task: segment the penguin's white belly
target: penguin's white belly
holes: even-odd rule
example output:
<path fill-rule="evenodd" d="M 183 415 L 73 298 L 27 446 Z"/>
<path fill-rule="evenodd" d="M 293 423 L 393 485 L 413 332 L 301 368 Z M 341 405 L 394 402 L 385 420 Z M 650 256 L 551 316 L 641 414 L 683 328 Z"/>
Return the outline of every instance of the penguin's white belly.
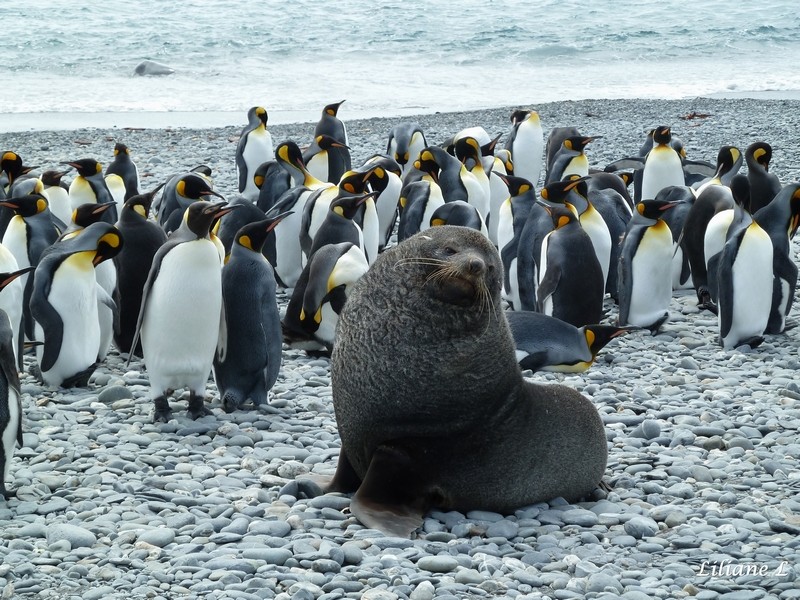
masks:
<path fill-rule="evenodd" d="M 313 155 L 306 166 L 307 170 L 317 179 L 324 182 L 329 180 L 329 161 L 328 152 L 323 150 Z"/>
<path fill-rule="evenodd" d="M 21 216 L 15 215 L 10 221 L 2 240 L 2 244 L 13 256 L 16 261 L 18 270 L 31 265 L 28 252 L 28 248 L 27 231 L 25 223 Z M 20 277 L 24 282 L 28 276 L 27 274 Z"/>
<path fill-rule="evenodd" d="M 542 167 L 544 146 L 543 139 L 543 132 L 541 126 L 536 126 L 525 121 L 518 128 L 512 148 L 512 159 L 514 167 L 514 174 L 531 182 L 534 186 L 538 185 Z"/>
<path fill-rule="evenodd" d="M 668 308 L 672 295 L 671 262 L 672 254 L 672 237 L 668 229 L 656 230 L 652 226 L 644 234 L 637 252 L 632 259 L 631 272 L 632 280 L 627 324 L 645 327 L 653 324 L 663 317 Z"/>
<path fill-rule="evenodd" d="M 722 251 L 726 242 L 727 232 L 734 217 L 734 209 L 728 209 L 719 212 L 712 217 L 707 226 L 704 236 L 704 259 L 707 268 L 710 258 Z"/>
<path fill-rule="evenodd" d="M 21 409 L 19 397 L 15 391 L 9 387 L 8 392 L 8 402 L 9 420 L 5 428 L 2 432 L 2 448 L 0 448 L 5 458 L 5 462 L 3 476 L 3 481 L 8 487 L 11 462 L 16 443 L 17 433 L 21 416 Z"/>
<path fill-rule="evenodd" d="M 489 212 L 489 193 L 488 178 L 485 186 L 472 172 L 462 169 L 462 181 L 467 191 L 467 199 L 468 203 L 477 209 L 484 221 Z"/>
<path fill-rule="evenodd" d="M 517 263 L 517 259 L 516 257 L 511 260 L 509 268 L 509 291 L 506 299 L 511 303 L 514 310 L 521 310 L 521 303 L 519 291 Z"/>
<path fill-rule="evenodd" d="M 322 316 L 320 324 L 315 334 L 318 341 L 323 342 L 327 347 L 332 347 L 335 335 L 335 331 L 339 316 L 333 309 L 330 304 L 327 302 L 322 305 Z"/>
<path fill-rule="evenodd" d="M 571 159 L 563 172 L 561 178 L 562 180 L 573 174 L 583 177 L 588 175 L 589 169 L 588 160 L 585 154 L 581 154 Z"/>
<path fill-rule="evenodd" d="M 608 273 L 610 268 L 611 246 L 611 236 L 607 225 L 600 215 L 594 209 L 591 213 L 585 212 L 581 216 L 580 221 L 591 240 L 596 255 L 601 267 L 604 287 L 608 277 Z"/>
<path fill-rule="evenodd" d="M 164 257 L 157 277 L 150 290 L 143 319 L 141 336 L 145 363 L 150 376 L 152 394 L 159 397 L 165 390 L 186 387 L 201 394 L 209 376 L 219 336 L 222 303 L 221 282 L 221 267 L 216 247 L 209 239 L 203 239 L 177 245 Z"/>
<path fill-rule="evenodd" d="M 96 203 L 97 201 L 96 195 L 88 181 L 83 176 L 76 176 L 70 184 L 68 193 L 71 207 L 71 210 L 74 210 L 81 205 L 87 203 Z"/>
<path fill-rule="evenodd" d="M 388 241 L 391 235 L 396 221 L 398 205 L 402 186 L 402 183 L 399 177 L 393 173 L 386 173 L 389 178 L 389 182 L 387 186 L 375 200 L 376 207 L 380 226 L 380 234 L 379 247 L 382 248 Z"/>
<path fill-rule="evenodd" d="M 61 347 L 53 367 L 47 371 L 42 371 L 43 380 L 50 386 L 60 386 L 64 380 L 86 369 L 96 362 L 100 341 L 100 328 L 97 309 L 97 284 L 94 269 L 78 256 L 71 256 L 64 260 L 56 272 L 52 280 L 48 301 L 61 317 L 63 330 Z M 37 324 L 36 339 L 48 343 L 41 327 Z M 43 349 L 38 346 L 37 355 L 41 364 Z"/>
<path fill-rule="evenodd" d="M 362 246 L 370 264 L 376 260 L 378 252 L 380 232 L 380 228 L 377 210 L 373 201 L 368 201 L 366 207 L 363 226 L 361 231 L 363 241 Z"/>
<path fill-rule="evenodd" d="M 668 186 L 682 186 L 686 183 L 679 155 L 670 147 L 657 147 L 652 150 L 645 164 L 642 176 L 642 200 L 653 199 L 660 190 Z"/>
<path fill-rule="evenodd" d="M 0 292 L 0 308 L 7 314 L 10 324 L 12 332 L 12 343 L 14 347 L 15 358 L 18 352 L 18 338 L 21 328 L 23 293 L 23 284 L 18 278 L 7 285 Z M 9 273 L 18 270 L 18 264 L 16 260 L 6 247 L 0 244 L 0 272 L 4 272 Z"/>
<path fill-rule="evenodd" d="M 304 194 L 292 208 L 293 213 L 280 221 L 274 229 L 275 236 L 276 258 L 275 270 L 285 286 L 290 288 L 294 287 L 302 271 L 302 252 L 300 244 L 300 236 L 303 208 L 307 194 Z"/>
<path fill-rule="evenodd" d="M 43 189 L 43 195 L 47 196 L 50 212 L 64 223 L 69 224 L 71 220 L 71 209 L 69 196 L 66 190 L 59 186 L 51 186 Z"/>
<path fill-rule="evenodd" d="M 248 134 L 246 143 L 243 150 L 242 157 L 247 167 L 247 175 L 245 187 L 241 194 L 246 197 L 254 200 L 258 198 L 259 190 L 255 183 L 253 176 L 257 168 L 263 163 L 274 159 L 274 153 L 272 139 L 270 133 L 261 126 Z"/>
<path fill-rule="evenodd" d="M 429 228 L 431 219 L 435 210 L 445 204 L 438 184 L 431 183 L 431 188 L 420 225 L 419 230 L 420 232 Z"/>
<path fill-rule="evenodd" d="M 549 242 L 549 238 L 552 232 L 550 232 L 545 237 L 541 246 L 539 268 L 536 278 L 537 286 L 537 305 L 538 303 L 538 290 L 540 285 L 546 274 L 548 266 L 547 253 Z M 546 298 L 543 304 L 540 308 L 541 312 L 552 317 L 553 311 L 553 307 L 552 294 Z"/>
<path fill-rule="evenodd" d="M 112 342 L 114 321 L 112 309 L 101 301 L 98 301 L 97 309 L 101 333 L 98 356 L 100 360 L 104 359 Z M 98 265 L 95 269 L 95 273 L 98 285 L 110 296 L 112 296 L 116 285 L 116 268 L 112 260 L 107 260 Z"/>
<path fill-rule="evenodd" d="M 731 279 L 733 288 L 731 294 L 733 306 L 725 306 L 722 292 L 720 292 L 719 313 L 720 324 L 724 312 L 731 314 L 731 327 L 727 336 L 722 340 L 724 349 L 732 349 L 748 338 L 762 335 L 767 326 L 772 300 L 772 266 L 773 246 L 768 236 L 761 228 L 757 228 L 751 226 L 741 243 L 732 270 Z"/>
<path fill-rule="evenodd" d="M 488 224 L 489 232 L 489 238 L 496 247 L 501 247 L 499 242 L 500 212 L 504 203 L 509 197 L 508 187 L 495 172 L 490 174 L 490 195 L 489 218 Z"/>

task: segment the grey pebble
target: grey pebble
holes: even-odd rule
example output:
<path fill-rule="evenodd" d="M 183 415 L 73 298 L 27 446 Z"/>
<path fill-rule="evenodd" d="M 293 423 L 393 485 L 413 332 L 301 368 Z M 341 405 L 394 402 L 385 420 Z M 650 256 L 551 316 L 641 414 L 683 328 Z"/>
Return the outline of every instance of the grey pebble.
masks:
<path fill-rule="evenodd" d="M 445 573 L 450 572 L 456 569 L 458 565 L 458 561 L 453 556 L 439 555 L 433 556 L 424 556 L 417 562 L 417 566 L 422 569 L 436 573 Z"/>

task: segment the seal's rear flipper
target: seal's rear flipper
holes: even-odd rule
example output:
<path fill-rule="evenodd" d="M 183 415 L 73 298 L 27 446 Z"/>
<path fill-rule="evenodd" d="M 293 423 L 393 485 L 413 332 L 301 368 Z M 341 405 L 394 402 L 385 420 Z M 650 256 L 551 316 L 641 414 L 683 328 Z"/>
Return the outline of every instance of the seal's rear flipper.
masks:
<path fill-rule="evenodd" d="M 350 507 L 352 514 L 356 516 L 361 523 L 370 528 L 378 529 L 388 535 L 408 538 L 413 531 L 422 525 L 427 503 L 425 491 L 421 489 L 411 460 L 405 451 L 396 447 L 381 446 L 374 452 L 364 479 L 351 501 Z"/>

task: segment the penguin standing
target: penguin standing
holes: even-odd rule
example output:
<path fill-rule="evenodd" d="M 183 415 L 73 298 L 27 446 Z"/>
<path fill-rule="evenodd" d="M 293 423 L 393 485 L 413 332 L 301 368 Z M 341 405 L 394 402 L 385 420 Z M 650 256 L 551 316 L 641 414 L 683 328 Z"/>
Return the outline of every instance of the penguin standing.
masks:
<path fill-rule="evenodd" d="M 12 151 L 5 151 L 0 158 L 0 200 L 8 197 L 12 185 L 18 180 L 22 178 L 37 167 L 24 165 L 24 162 L 18 154 Z"/>
<path fill-rule="evenodd" d="M 64 163 L 76 169 L 78 174 L 72 181 L 69 187 L 70 204 L 73 210 L 82 204 L 91 203 L 103 204 L 116 202 L 109 189 L 103 174 L 102 166 L 97 160 L 89 158 Z M 117 210 L 107 212 L 107 222 L 112 223 L 117 220 Z"/>
<path fill-rule="evenodd" d="M 800 183 L 794 183 L 786 186 L 776 195 L 772 201 L 753 215 L 754 219 L 769 235 L 773 245 L 773 298 L 769 321 L 765 333 L 775 334 L 783 332 L 786 327 L 786 319 L 792 307 L 798 278 L 798 268 L 791 256 L 791 241 L 795 235 L 800 224 Z"/>
<path fill-rule="evenodd" d="M 402 188 L 402 182 L 400 178 L 402 174 L 402 170 L 399 164 L 392 158 L 382 155 L 375 155 L 366 161 L 363 168 L 369 168 L 367 181 L 370 190 L 378 192 L 375 202 L 379 226 L 379 235 L 378 252 L 382 252 L 391 238 L 398 216 L 399 201 Z"/>
<path fill-rule="evenodd" d="M 88 226 L 81 234 L 58 243 L 38 264 L 33 276 L 33 288 L 30 301 L 31 314 L 35 322 L 35 340 L 43 343 L 36 350 L 41 376 L 45 384 L 52 387 L 85 386 L 96 366 L 101 336 L 97 307 L 99 302 L 104 302 L 113 309 L 113 302 L 98 285 L 95 273 L 95 267 L 118 253 L 123 243 L 122 237 L 115 226 L 102 222 Z"/>
<path fill-rule="evenodd" d="M 588 175 L 589 169 L 588 159 L 585 153 L 585 149 L 588 144 L 593 141 L 600 138 L 602 136 L 587 137 L 589 136 L 572 136 L 565 139 L 553 156 L 552 161 L 548 165 L 545 180 L 545 185 L 562 180 L 570 175 L 575 174 L 581 177 Z"/>
<path fill-rule="evenodd" d="M 529 180 L 535 187 L 538 183 L 541 175 L 544 147 L 543 131 L 538 113 L 533 110 L 517 110 L 512 113 L 511 118 L 512 127 L 506 142 L 506 149 L 511 150 L 511 156 L 514 166 L 514 175 Z"/>
<path fill-rule="evenodd" d="M 537 298 L 539 312 L 555 317 L 579 327 L 600 322 L 603 316 L 603 302 L 605 287 L 602 270 L 590 238 L 580 225 L 578 218 L 569 205 L 555 205 L 547 206 L 555 227 L 542 241 Z"/>
<path fill-rule="evenodd" d="M 211 196 L 222 199 L 221 195 L 213 189 L 212 185 L 208 178 L 198 173 L 191 172 L 179 176 L 175 176 L 167 182 L 162 191 L 162 200 L 158 214 L 158 221 L 168 235 L 180 227 L 186 210 L 193 202 L 201 200 L 209 201 Z"/>
<path fill-rule="evenodd" d="M 736 214 L 729 230 L 728 237 L 716 267 L 718 282 L 718 319 L 720 335 L 720 345 L 725 349 L 732 349 L 745 344 L 753 348 L 763 342 L 763 336 L 769 321 L 773 292 L 773 246 L 769 236 L 743 208 L 737 205 L 735 209 Z"/>
<path fill-rule="evenodd" d="M 261 164 L 274 158 L 273 141 L 267 128 L 268 114 L 264 107 L 256 106 L 249 109 L 247 116 L 249 121 L 242 131 L 237 146 L 235 156 L 236 168 L 238 179 L 238 191 L 244 196 L 253 202 L 258 200 L 259 190 L 255 183 L 254 176 L 257 169 Z"/>
<path fill-rule="evenodd" d="M 390 130 L 387 144 L 386 153 L 400 165 L 402 171 L 401 178 L 405 178 L 408 172 L 412 170 L 414 163 L 418 158 L 422 150 L 428 145 L 425 136 L 424 132 L 418 123 L 412 122 L 402 122 L 397 124 Z"/>
<path fill-rule="evenodd" d="M 347 241 L 355 245 L 370 259 L 364 248 L 364 237 L 362 229 L 354 220 L 359 208 L 377 193 L 371 192 L 367 194 L 349 195 L 339 195 L 331 204 L 327 216 L 320 226 L 315 236 L 310 250 L 309 257 L 322 247 L 328 244 L 334 244 Z"/>
<path fill-rule="evenodd" d="M 338 110 L 345 101 L 345 100 L 327 105 L 323 108 L 321 116 L 315 127 L 314 136 L 316 138 L 321 135 L 327 135 L 336 140 L 344 146 L 349 148 L 348 136 L 346 126 L 342 120 L 338 118 Z M 349 150 L 343 152 L 342 149 L 334 148 L 333 152 L 341 152 L 345 163 L 345 171 L 349 171 L 352 167 Z"/>
<path fill-rule="evenodd" d="M 0 205 L 13 210 L 15 214 L 9 223 L 3 238 L 2 243 L 14 257 L 18 268 L 37 266 L 43 254 L 56 240 L 61 233 L 53 223 L 46 198 L 39 193 L 3 201 Z M 23 330 L 28 339 L 33 339 L 33 324 L 30 311 L 30 300 L 32 288 L 32 276 L 24 275 L 20 280 L 24 289 L 22 306 L 23 312 Z"/>
<path fill-rule="evenodd" d="M 543 371 L 570 373 L 583 372 L 593 364 L 598 354 L 611 340 L 627 333 L 634 328 L 594 324 L 576 327 L 559 319 L 533 311 L 509 311 L 506 315 L 515 344 L 518 363 L 520 367 L 534 372 Z"/>
<path fill-rule="evenodd" d="M 495 246 L 499 248 L 498 234 L 499 220 L 499 214 L 501 207 L 510 195 L 509 189 L 505 179 L 506 176 L 513 176 L 513 168 L 509 150 L 497 150 L 492 162 L 492 167 L 489 173 L 490 190 L 489 201 L 489 216 L 487 224 L 489 233 L 489 238 Z"/>
<path fill-rule="evenodd" d="M 282 323 L 284 339 L 289 346 L 304 350 L 309 353 L 330 353 L 334 344 L 336 325 L 350 288 L 368 270 L 369 266 L 365 255 L 358 247 L 350 242 L 325 245 L 314 253 L 299 279 L 288 304 Z"/>
<path fill-rule="evenodd" d="M 114 158 L 105 171 L 106 178 L 110 175 L 118 175 L 122 180 L 125 190 L 123 202 L 134 196 L 139 194 L 139 190 L 140 180 L 137 166 L 131 158 L 129 149 L 124 143 L 116 143 L 114 147 Z"/>
<path fill-rule="evenodd" d="M 618 297 L 619 309 L 618 322 L 620 326 L 631 325 L 646 328 L 655 334 L 669 317 L 668 307 L 672 297 L 672 267 L 673 239 L 671 231 L 662 217 L 665 211 L 672 209 L 674 205 L 668 202 L 652 199 L 638 203 L 623 240 L 618 266 Z"/>
<path fill-rule="evenodd" d="M 477 139 L 469 135 L 456 140 L 454 146 L 455 155 L 463 165 L 460 174 L 463 185 L 467 192 L 466 202 L 473 206 L 479 213 L 484 222 L 489 218 L 490 202 L 490 182 L 482 161 L 481 147 Z"/>
<path fill-rule="evenodd" d="M 666 126 L 658 126 L 653 131 L 652 139 L 653 146 L 646 156 L 642 173 L 641 200 L 647 200 L 654 199 L 660 190 L 669 186 L 680 186 L 685 182 L 681 157 L 671 144 L 672 137 L 670 128 Z"/>
<path fill-rule="evenodd" d="M 120 352 L 132 353 L 142 357 L 141 343 L 133 349 L 132 342 L 135 334 L 139 311 L 142 301 L 142 295 L 154 257 L 159 248 L 167 241 L 166 233 L 149 215 L 154 197 L 160 186 L 147 193 L 131 197 L 125 204 L 116 225 L 125 240 L 125 245 L 114 260 L 117 272 L 117 282 L 113 297 L 117 305 L 119 326 L 114 335 L 114 342 Z"/>
<path fill-rule="evenodd" d="M 225 412 L 234 412 L 246 399 L 251 398 L 255 409 L 267 401 L 269 391 L 277 380 L 281 364 L 282 336 L 280 318 L 276 297 L 277 288 L 272 267 L 261 252 L 267 236 L 286 214 L 281 214 L 274 217 L 246 225 L 236 234 L 229 261 L 222 269 L 222 295 L 228 342 L 224 358 L 215 357 L 213 366 L 215 379 Z"/>
<path fill-rule="evenodd" d="M 67 171 L 61 171 L 49 170 L 42 173 L 41 180 L 43 185 L 42 194 L 47 198 L 51 213 L 59 220 L 64 223 L 69 223 L 72 209 L 69 197 L 68 188 L 61 180 Z"/>
<path fill-rule="evenodd" d="M 673 235 L 672 278 L 672 289 L 693 289 L 693 284 L 688 257 L 679 241 L 688 215 L 695 200 L 695 196 L 691 187 L 683 185 L 664 188 L 657 194 L 655 200 L 669 202 L 674 206 L 661 216 L 669 227 Z"/>
<path fill-rule="evenodd" d="M 10 495 L 7 485 L 9 481 L 10 467 L 16 444 L 22 447 L 22 411 L 20 385 L 14 342 L 14 335 L 8 315 L 0 310 L 0 495 L 7 499 Z M 15 280 L 23 272 L 17 271 L 8 273 L 4 272 L 0 273 L 0 294 L 7 285 Z"/>
<path fill-rule="evenodd" d="M 24 340 L 23 309 L 24 285 L 16 276 L 5 284 L 0 291 L 0 308 L 8 318 L 11 329 L 13 347 L 17 360 L 18 369 L 23 370 L 23 344 Z M 20 270 L 13 254 L 4 246 L 0 243 L 0 273 L 12 273 L 16 272 L 22 275 L 29 273 L 35 269 L 31 266 Z"/>
<path fill-rule="evenodd" d="M 772 158 L 772 148 L 768 143 L 762 141 L 751 144 L 745 151 L 745 161 L 748 167 L 747 176 L 750 188 L 750 194 L 749 203 L 747 207 L 750 213 L 754 215 L 759 210 L 771 202 L 774 197 L 781 191 L 781 184 L 777 176 L 769 172 L 769 165 Z"/>
<path fill-rule="evenodd" d="M 533 185 L 526 179 L 505 174 L 502 178 L 509 191 L 509 196 L 492 217 L 497 225 L 497 243 L 504 269 L 503 286 L 503 296 L 507 299 L 514 310 L 519 310 L 521 305 L 519 292 L 518 269 L 518 258 L 519 246 L 524 226 L 531 211 L 536 204 L 536 193 Z"/>
<path fill-rule="evenodd" d="M 398 242 L 430 227 L 430 220 L 435 210 L 445 203 L 441 188 L 438 183 L 424 180 L 420 180 L 408 184 L 403 188 L 399 202 L 401 209 L 398 226 L 397 238 Z"/>
<path fill-rule="evenodd" d="M 224 202 L 215 204 L 197 200 L 186 210 L 182 224 L 157 251 L 145 285 L 133 348 L 141 335 L 144 360 L 150 379 L 150 394 L 155 403 L 154 422 L 168 422 L 173 416 L 166 396 L 172 390 L 187 387 L 190 393 L 188 415 L 194 419 L 211 414 L 205 403 L 205 386 L 211 372 L 215 351 L 223 361 L 226 341 L 221 281 L 222 266 L 218 249 L 210 237 L 210 229 L 214 221 L 231 210 Z"/>
<path fill-rule="evenodd" d="M 322 134 L 315 137 L 314 141 L 303 154 L 303 160 L 309 172 L 320 181 L 334 183 L 338 183 L 343 174 L 348 171 L 348 167 L 351 163 L 349 147 L 330 136 Z"/>
<path fill-rule="evenodd" d="M 454 225 L 472 228 L 480 232 L 488 239 L 488 230 L 485 222 L 481 216 L 480 212 L 472 205 L 463 201 L 452 201 L 444 204 L 434 211 L 430 221 L 430 227 L 448 225 Z"/>

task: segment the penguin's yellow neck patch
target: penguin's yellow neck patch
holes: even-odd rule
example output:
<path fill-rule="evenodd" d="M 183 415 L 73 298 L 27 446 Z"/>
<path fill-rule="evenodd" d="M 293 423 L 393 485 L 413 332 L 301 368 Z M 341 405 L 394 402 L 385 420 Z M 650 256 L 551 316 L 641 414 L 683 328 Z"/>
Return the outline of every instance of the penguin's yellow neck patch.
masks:
<path fill-rule="evenodd" d="M 430 223 L 432 227 L 443 226 L 447 224 L 446 220 L 439 218 L 435 218 L 437 219 L 432 219 Z"/>
<path fill-rule="evenodd" d="M 241 235 L 238 239 L 238 243 L 242 246 L 250 250 L 253 250 L 253 246 L 251 238 L 247 235 Z"/>
<path fill-rule="evenodd" d="M 340 206 L 336 206 L 331 210 L 337 214 L 341 216 L 344 216 L 344 209 Z"/>

